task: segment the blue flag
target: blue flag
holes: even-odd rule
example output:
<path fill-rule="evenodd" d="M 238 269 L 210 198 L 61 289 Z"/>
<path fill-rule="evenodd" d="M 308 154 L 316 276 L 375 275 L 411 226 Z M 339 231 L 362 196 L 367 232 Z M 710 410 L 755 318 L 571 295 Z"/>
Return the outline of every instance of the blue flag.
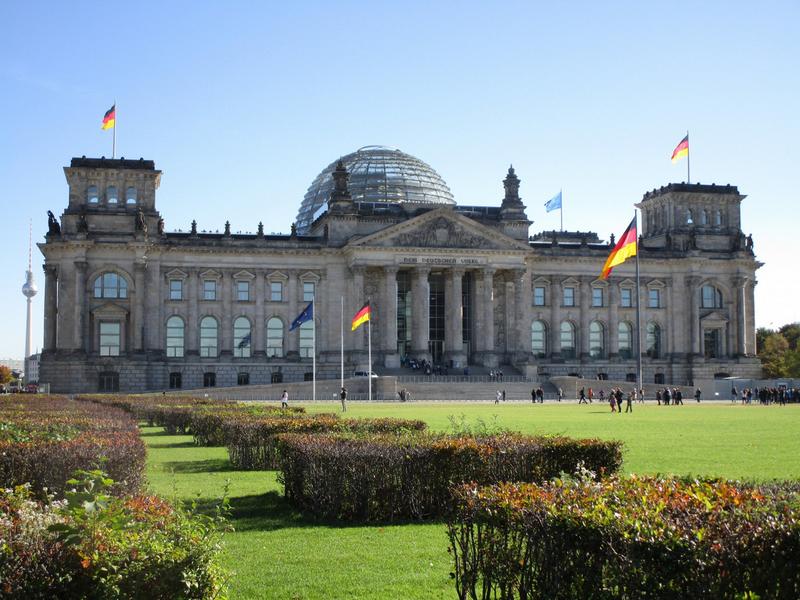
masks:
<path fill-rule="evenodd" d="M 560 190 L 559 193 L 555 196 L 545 203 L 546 212 L 550 212 L 554 210 L 561 209 L 562 207 L 562 193 Z"/>
<path fill-rule="evenodd" d="M 297 328 L 305 322 L 309 321 L 313 319 L 313 300 L 305 308 L 291 324 L 289 331 L 292 331 Z"/>
<path fill-rule="evenodd" d="M 240 349 L 242 349 L 250 346 L 251 340 L 251 334 L 249 333 L 242 338 L 237 347 Z"/>

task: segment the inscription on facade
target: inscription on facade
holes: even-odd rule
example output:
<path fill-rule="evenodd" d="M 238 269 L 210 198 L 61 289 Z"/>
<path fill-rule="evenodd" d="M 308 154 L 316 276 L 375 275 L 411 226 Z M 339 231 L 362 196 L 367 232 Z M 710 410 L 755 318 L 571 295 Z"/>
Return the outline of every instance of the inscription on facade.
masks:
<path fill-rule="evenodd" d="M 427 265 L 480 265 L 487 264 L 487 259 L 484 257 L 462 257 L 440 256 L 398 256 L 395 263 L 406 265 L 412 264 Z"/>

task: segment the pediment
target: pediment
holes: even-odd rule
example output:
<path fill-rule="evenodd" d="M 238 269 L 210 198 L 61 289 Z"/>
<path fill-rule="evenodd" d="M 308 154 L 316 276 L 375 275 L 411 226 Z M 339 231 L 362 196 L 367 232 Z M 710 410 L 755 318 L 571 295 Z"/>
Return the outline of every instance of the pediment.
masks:
<path fill-rule="evenodd" d="M 243 270 L 238 272 L 233 275 L 233 279 L 238 280 L 247 280 L 247 279 L 251 280 L 255 278 L 255 275 L 245 270 Z"/>
<path fill-rule="evenodd" d="M 179 269 L 173 269 L 168 272 L 164 275 L 168 279 L 185 279 L 189 276 L 187 273 Z"/>
<path fill-rule="evenodd" d="M 647 283 L 647 288 L 652 289 L 663 289 L 667 286 L 666 285 L 662 280 L 654 279 Z"/>
<path fill-rule="evenodd" d="M 636 282 L 628 278 L 626 278 L 618 283 L 619 288 L 631 288 L 636 286 Z"/>
<path fill-rule="evenodd" d="M 313 281 L 317 282 L 320 280 L 320 276 L 313 272 L 309 271 L 302 274 L 299 278 L 301 282 L 308 282 Z"/>
<path fill-rule="evenodd" d="M 718 311 L 713 311 L 701 317 L 700 320 L 701 323 L 709 325 L 714 324 L 723 324 L 728 322 L 727 316 L 722 313 Z"/>
<path fill-rule="evenodd" d="M 596 288 L 608 288 L 608 281 L 604 279 L 600 278 L 597 279 L 591 283 L 591 287 Z"/>
<path fill-rule="evenodd" d="M 212 269 L 202 271 L 199 275 L 201 279 L 221 279 L 221 273 Z"/>
<path fill-rule="evenodd" d="M 289 276 L 284 273 L 279 271 L 274 271 L 266 275 L 266 279 L 272 281 L 287 281 Z"/>
<path fill-rule="evenodd" d="M 562 286 L 578 286 L 581 282 L 577 279 L 572 277 L 569 277 L 561 282 Z"/>
<path fill-rule="evenodd" d="M 535 285 L 545 286 L 549 286 L 551 282 L 550 281 L 550 280 L 545 277 L 537 277 L 531 282 Z"/>
<path fill-rule="evenodd" d="M 92 314 L 97 318 L 117 318 L 121 319 L 126 317 L 129 311 L 124 307 L 112 302 L 106 302 L 96 307 L 91 310 Z"/>
<path fill-rule="evenodd" d="M 440 208 L 424 214 L 352 242 L 349 246 L 358 247 L 433 248 L 454 248 L 500 250 L 529 250 L 528 245 L 506 235 L 500 231 L 484 225 L 455 212 L 450 208 Z"/>

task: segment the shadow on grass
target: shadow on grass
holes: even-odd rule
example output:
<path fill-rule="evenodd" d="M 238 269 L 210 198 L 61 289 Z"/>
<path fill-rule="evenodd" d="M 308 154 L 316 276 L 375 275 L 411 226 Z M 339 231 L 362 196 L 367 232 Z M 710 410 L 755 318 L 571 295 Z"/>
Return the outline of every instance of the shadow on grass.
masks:
<path fill-rule="evenodd" d="M 235 531 L 274 531 L 292 528 L 329 527 L 327 528 L 343 529 L 355 527 L 377 527 L 444 523 L 443 518 L 419 520 L 400 519 L 392 521 L 339 521 L 318 519 L 306 514 L 291 506 L 285 498 L 276 490 L 260 495 L 254 495 L 231 498 L 228 519 Z M 196 512 L 215 516 L 220 499 L 203 498 L 196 501 Z"/>
<path fill-rule="evenodd" d="M 169 435 L 162 429 L 155 431 L 141 431 L 141 427 L 146 426 L 146 424 L 140 423 L 140 437 L 161 437 Z"/>
<path fill-rule="evenodd" d="M 152 443 L 146 444 L 150 448 L 158 449 L 175 448 L 199 448 L 194 442 L 190 441 L 184 442 L 172 442 L 156 443 Z"/>
<path fill-rule="evenodd" d="M 163 463 L 163 469 L 166 471 L 173 471 L 176 473 L 206 473 L 235 471 L 228 458 L 221 458 L 217 459 L 196 460 L 186 461 L 172 461 Z"/>

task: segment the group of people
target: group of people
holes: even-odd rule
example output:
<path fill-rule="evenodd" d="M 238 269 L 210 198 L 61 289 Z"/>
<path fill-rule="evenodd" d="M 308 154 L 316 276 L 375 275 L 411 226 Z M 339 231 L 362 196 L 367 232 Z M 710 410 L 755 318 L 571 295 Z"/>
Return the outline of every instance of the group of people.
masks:
<path fill-rule="evenodd" d="M 777 404 L 783 406 L 790 402 L 797 402 L 800 398 L 800 389 L 781 387 L 743 388 L 740 393 L 734 385 L 731 390 L 731 402 L 734 403 L 740 398 L 741 404 L 751 404 L 754 398 L 763 405 Z"/>
<path fill-rule="evenodd" d="M 666 387 L 662 390 L 656 390 L 656 400 L 658 405 L 683 405 L 683 394 L 680 388 L 675 387 L 673 388 Z M 695 392 L 695 398 L 697 402 L 700 402 L 700 398 L 701 394 L 699 388 Z"/>

